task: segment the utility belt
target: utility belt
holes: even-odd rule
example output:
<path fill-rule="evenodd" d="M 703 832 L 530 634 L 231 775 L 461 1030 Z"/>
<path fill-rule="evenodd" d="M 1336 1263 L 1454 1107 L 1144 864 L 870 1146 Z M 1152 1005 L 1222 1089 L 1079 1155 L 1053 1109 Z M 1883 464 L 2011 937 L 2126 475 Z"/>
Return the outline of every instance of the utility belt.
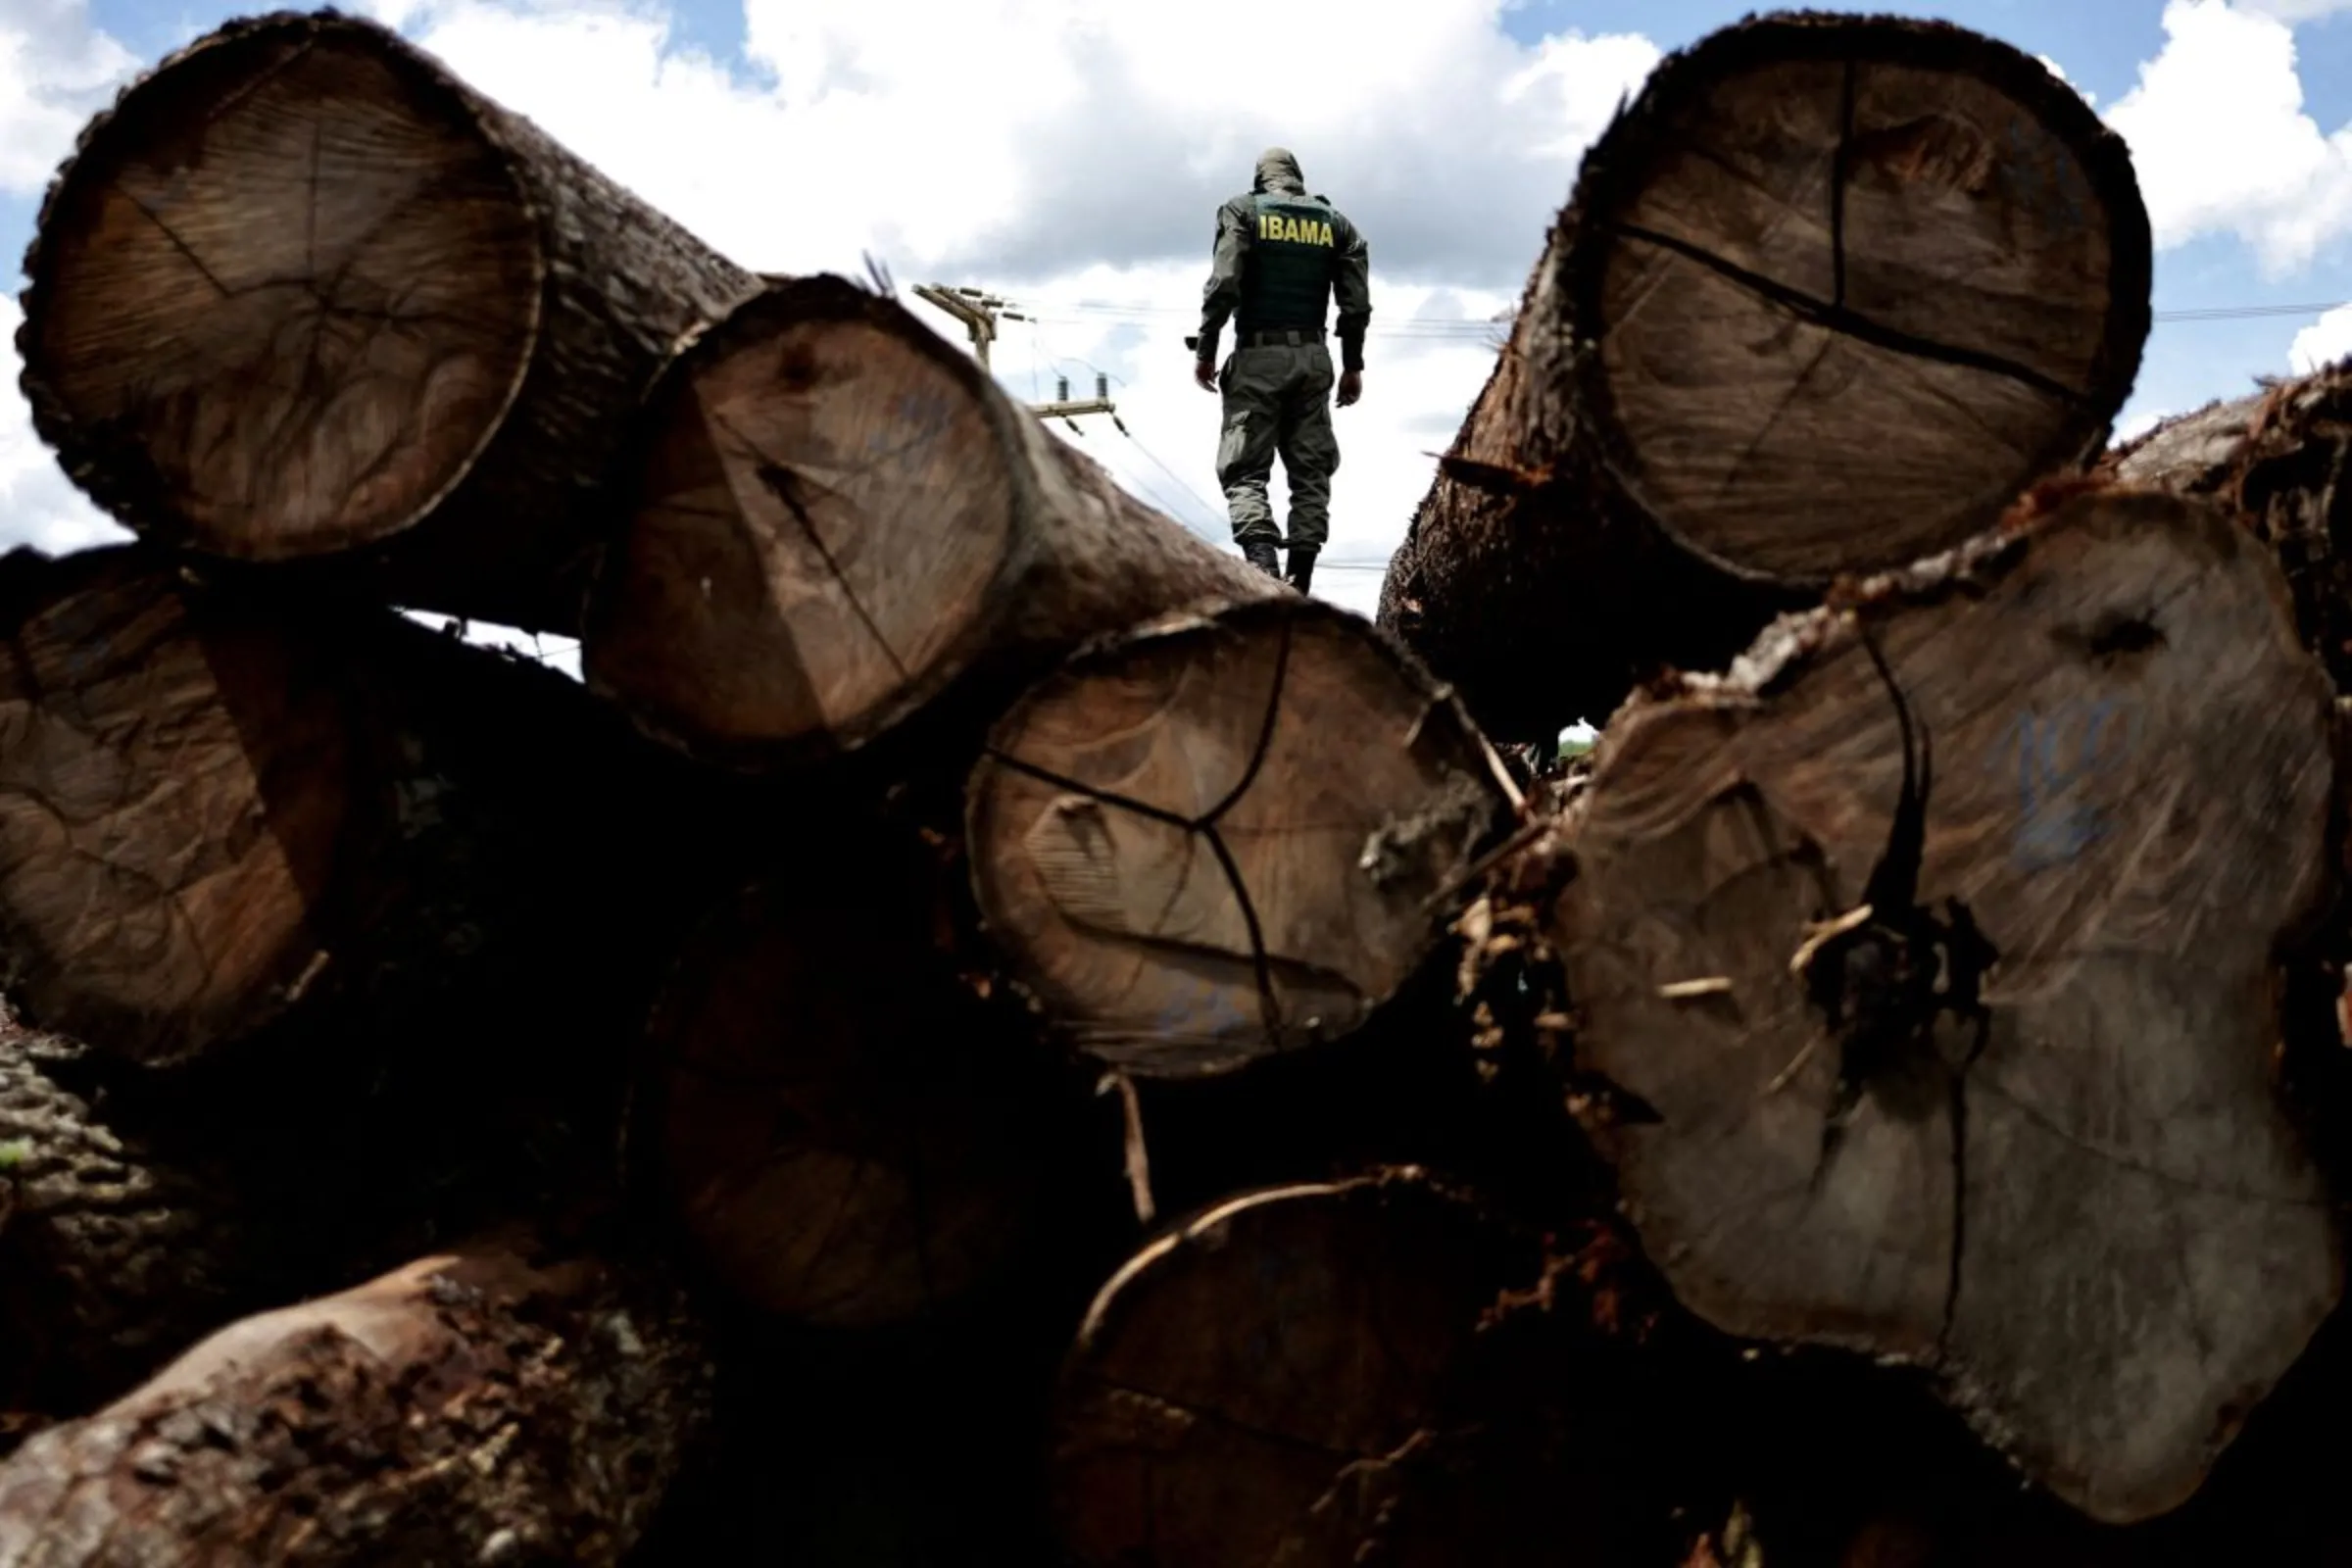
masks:
<path fill-rule="evenodd" d="M 1284 346 L 1299 347 L 1320 344 L 1325 341 L 1325 330 L 1320 327 L 1273 329 L 1237 332 L 1236 343 L 1238 348 Z"/>

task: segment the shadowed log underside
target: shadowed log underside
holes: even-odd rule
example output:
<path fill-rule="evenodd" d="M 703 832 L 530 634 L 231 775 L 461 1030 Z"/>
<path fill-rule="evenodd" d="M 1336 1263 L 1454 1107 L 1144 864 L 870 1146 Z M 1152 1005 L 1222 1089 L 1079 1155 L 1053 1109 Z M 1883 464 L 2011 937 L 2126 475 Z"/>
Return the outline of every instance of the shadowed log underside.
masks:
<path fill-rule="evenodd" d="M 2150 492 L 2078 496 L 2038 525 L 1876 585 L 1857 611 L 1782 623 L 1726 678 L 1628 709 L 1605 739 L 1575 841 L 1580 874 L 1560 903 L 1559 938 L 1580 1021 L 1576 1057 L 1647 1106 L 1607 1137 L 1646 1250 L 1694 1312 L 1742 1337 L 1846 1347 L 1929 1367 L 1981 1432 L 2063 1498 L 2101 1520 L 2141 1519 L 2178 1505 L 2338 1299 L 2341 1265 L 2324 1190 L 2274 1095 L 2275 951 L 2309 918 L 2323 890 L 2331 780 L 2327 681 L 2297 642 L 2279 571 L 2221 512 Z M 1904 821 L 1907 778 L 1925 813 Z"/>
<path fill-rule="evenodd" d="M 1030 692 L 998 725 L 967 788 L 967 845 L 980 910 L 1015 976 L 1076 1043 L 1113 1065 L 1152 1076 L 1216 1071 L 1353 1028 L 1404 982 L 1437 940 L 1447 901 L 1509 815 L 1508 779 L 1452 699 L 1360 617 L 1289 595 L 1201 616 L 1180 616 L 1080 656 Z"/>
<path fill-rule="evenodd" d="M 798 894 L 786 883 L 746 894 L 713 916 L 692 939 L 651 1026 L 651 1122 L 668 1200 L 705 1264 L 738 1299 L 774 1316 L 827 1327 L 880 1326 L 933 1315 L 996 1282 L 1040 1240 L 1054 1150 L 1070 1130 L 1054 1117 L 1061 1088 L 1038 1043 L 1009 1029 L 1010 1014 L 976 1000 L 925 939 L 939 875 L 885 854 Z"/>
<path fill-rule="evenodd" d="M 234 22 L 168 59 L 96 122 L 52 191 L 26 265 L 24 389 L 69 474 L 124 522 L 157 538 L 242 560 L 280 561 L 368 549 L 378 589 L 398 602 L 545 630 L 574 631 L 581 581 L 561 571 L 584 543 L 583 489 L 675 340 L 751 289 L 755 280 L 388 30 L 359 18 L 282 14 Z"/>
<path fill-rule="evenodd" d="M 1135 500 L 1010 400 L 966 356 L 894 302 L 831 276 L 775 283 L 694 343 L 657 385 L 624 497 L 625 517 L 600 574 L 583 659 L 589 684 L 626 706 L 648 732 L 710 760 L 756 765 L 858 748 L 914 713 L 979 667 L 1028 672 L 1079 642 L 1203 600 L 1273 596 L 1280 585 Z"/>
<path fill-rule="evenodd" d="M 133 1393 L 90 1417 L 35 1435 L 0 1468 L 0 1563 L 9 1568 L 100 1568 L 132 1562 L 162 1568 L 242 1568 L 246 1565 L 618 1564 L 643 1531 L 708 1416 L 710 1372 L 692 1323 L 657 1275 L 629 1280 L 589 1259 L 537 1265 L 503 1245 L 482 1245 L 421 1261 L 348 1292 L 241 1321 L 205 1340 Z"/>
<path fill-rule="evenodd" d="M 1221 1202 L 1144 1249 L 1101 1291 L 1065 1366 L 1055 1410 L 1051 1478 L 1059 1532 L 1075 1562 L 1106 1568 L 1215 1568 L 1242 1563 L 1316 1568 L 1351 1562 L 1356 1544 L 1381 1532 L 1375 1516 L 1409 1489 L 1426 1448 L 1448 1434 L 1483 1313 L 1530 1264 L 1464 1203 L 1405 1174 L 1262 1191 Z"/>
<path fill-rule="evenodd" d="M 1950 25 L 1898 19 L 1778 15 L 1724 29 L 1664 62 L 1593 150 L 1531 277 L 1508 347 L 1463 425 L 1384 585 L 1381 619 L 1462 690 L 1478 720 L 1499 736 L 1546 735 L 1577 716 L 1601 721 L 1635 681 L 1662 664 L 1713 668 L 1801 590 L 1947 549 L 1990 522 L 2028 483 L 2090 451 L 2131 389 L 2148 324 L 2150 231 L 2125 148 L 2074 92 L 2018 50 Z"/>
<path fill-rule="evenodd" d="M 116 1056 L 157 1063 L 196 1057 L 304 1014 L 314 1019 L 364 1005 L 377 1031 L 418 1026 L 415 1011 L 520 955 L 560 956 L 565 941 L 603 941 L 595 911 L 627 906 L 636 860 L 614 840 L 600 870 L 569 837 L 626 804 L 631 767 L 604 710 L 561 675 L 448 640 L 386 611 L 325 606 L 247 580 L 201 585 L 143 546 L 125 546 L 50 561 L 25 551 L 0 562 L 0 982 L 29 1020 Z"/>
<path fill-rule="evenodd" d="M 188 586 L 172 565 L 134 548 L 47 561 L 26 555 L 9 559 L 0 599 L 0 934 L 5 936 L 9 991 L 35 1020 L 120 1054 L 169 1060 L 250 1031 L 302 996 L 331 943 L 313 923 L 351 833 L 356 781 L 369 766 L 366 698 L 352 688 L 353 648 L 318 625 L 277 615 L 276 607 L 213 603 Z"/>

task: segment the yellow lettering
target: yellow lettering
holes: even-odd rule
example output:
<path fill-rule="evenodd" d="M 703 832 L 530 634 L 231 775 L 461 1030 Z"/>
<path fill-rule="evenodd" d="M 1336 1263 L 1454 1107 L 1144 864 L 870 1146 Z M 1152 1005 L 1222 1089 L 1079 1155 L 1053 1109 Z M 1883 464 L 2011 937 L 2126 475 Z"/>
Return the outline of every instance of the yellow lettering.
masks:
<path fill-rule="evenodd" d="M 1268 231 L 1268 219 L 1262 212 L 1258 215 L 1257 225 L 1257 238 L 1264 239 L 1270 237 Z"/>
<path fill-rule="evenodd" d="M 1318 242 L 1325 246 L 1331 246 L 1335 244 L 1332 226 L 1326 221 L 1319 224 Z"/>

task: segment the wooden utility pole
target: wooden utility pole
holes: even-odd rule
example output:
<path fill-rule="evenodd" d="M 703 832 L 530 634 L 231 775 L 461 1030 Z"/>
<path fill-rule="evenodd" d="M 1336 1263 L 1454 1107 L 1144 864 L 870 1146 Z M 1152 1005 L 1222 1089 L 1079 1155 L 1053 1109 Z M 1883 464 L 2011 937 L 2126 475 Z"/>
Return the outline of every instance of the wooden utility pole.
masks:
<path fill-rule="evenodd" d="M 1015 320 L 1029 318 L 1009 310 L 1006 302 L 981 290 L 933 284 L 917 286 L 913 291 L 917 296 L 955 317 L 964 324 L 971 339 L 977 359 L 984 368 L 990 368 L 990 345 L 997 336 L 996 323 L 1000 316 Z"/>
<path fill-rule="evenodd" d="M 978 289 L 933 284 L 915 286 L 915 295 L 957 318 L 966 328 L 981 367 L 991 369 L 990 345 L 996 340 L 998 319 L 1026 320 L 1034 319 L 1009 308 L 1009 302 Z M 1107 394 L 1107 377 L 1098 371 L 1095 397 L 1071 400 L 1067 377 L 1057 377 L 1057 393 L 1054 400 L 1027 405 L 1043 418 L 1061 417 L 1076 431 L 1075 416 L 1097 414 L 1115 416 L 1115 405 Z"/>

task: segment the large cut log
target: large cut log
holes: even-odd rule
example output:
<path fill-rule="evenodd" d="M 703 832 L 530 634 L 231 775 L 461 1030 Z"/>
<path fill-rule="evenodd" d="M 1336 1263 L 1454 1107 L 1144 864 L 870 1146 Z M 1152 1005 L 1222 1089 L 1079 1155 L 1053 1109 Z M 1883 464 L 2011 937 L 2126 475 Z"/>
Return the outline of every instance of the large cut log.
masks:
<path fill-rule="evenodd" d="M 1054 1404 L 1050 1477 L 1056 1528 L 1074 1563 L 1187 1568 L 1243 1563 L 1320 1568 L 1376 1560 L 1409 1567 L 1560 1562 L 1563 1532 L 1576 1539 L 1579 1562 L 1667 1561 L 1662 1553 L 1633 1553 L 1610 1516 L 1615 1498 L 1535 1464 L 1531 1429 L 1496 1419 L 1530 1385 L 1496 1349 L 1493 1319 L 1507 1289 L 1535 1278 L 1535 1250 L 1465 1200 L 1407 1171 L 1238 1195 L 1186 1221 L 1142 1250 L 1101 1290 L 1065 1365 Z M 1481 1437 L 1506 1431 L 1525 1447 L 1482 1447 Z M 1465 1452 L 1483 1455 L 1487 1469 L 1462 1464 Z"/>
<path fill-rule="evenodd" d="M 466 987 L 524 961 L 563 962 L 567 938 L 602 944 L 595 913 L 629 908 L 625 838 L 598 807 L 617 808 L 633 740 L 561 674 L 440 636 L 385 610 L 355 615 L 249 581 L 202 586 L 135 544 L 52 561 L 22 551 L 0 564 L 0 986 L 34 1023 L 132 1061 L 172 1063 L 331 1012 L 345 1024 L 364 1006 L 378 1034 L 418 1023 L 432 1008 L 446 1027 Z M 532 997 L 536 1011 L 570 996 L 578 986 Z M 580 853 L 591 836 L 605 840 L 603 863 Z"/>
<path fill-rule="evenodd" d="M 638 1143 L 698 1260 L 735 1299 L 770 1317 L 825 1328 L 884 1327 L 955 1313 L 1054 1243 L 1072 1245 L 1064 1213 L 1080 1130 L 1095 1123 L 1085 1090 L 1036 1039 L 1018 1010 L 974 997 L 939 935 L 948 884 L 934 856 L 883 833 L 854 833 L 847 845 L 812 846 L 780 877 L 725 903 L 691 937 L 650 1024 Z M 1116 1195 L 1114 1164 L 1098 1172 L 1104 1197 Z"/>
<path fill-rule="evenodd" d="M 1352 1029 L 1403 984 L 1438 941 L 1447 905 L 1508 821 L 1516 792 L 1449 692 L 1362 618 L 1291 594 L 1214 612 L 1175 616 L 1081 654 L 1026 694 L 997 725 L 966 788 L 966 844 L 979 909 L 1014 977 L 1073 1043 L 1130 1073 L 1172 1076 L 1218 1071 Z"/>
<path fill-rule="evenodd" d="M 892 300 L 831 276 L 774 283 L 690 344 L 658 382 L 621 495 L 623 515 L 598 578 L 587 626 L 583 668 L 591 686 L 624 704 L 647 731 L 710 760 L 756 766 L 861 747 L 958 686 L 1001 682 L 974 711 L 991 712 L 1015 686 L 1079 642 L 1200 601 L 1272 596 L 1280 585 L 1138 502 L 1008 398 L 975 363 Z"/>
<path fill-rule="evenodd" d="M 542 1259 L 496 1242 L 426 1258 L 350 1291 L 241 1321 L 199 1344 L 131 1394 L 86 1418 L 34 1435 L 0 1469 L 0 1564 L 10 1568 L 227 1568 L 232 1565 L 618 1564 L 643 1532 L 707 1421 L 710 1373 L 696 1330 L 674 1290 L 592 1258 Z"/>
<path fill-rule="evenodd" d="M 153 538 L 249 562 L 353 554 L 370 590 L 394 603 L 568 634 L 575 631 L 595 480 L 651 377 L 681 335 L 742 296 L 756 280 L 385 27 L 324 11 L 236 20 L 170 57 L 94 122 L 49 194 L 25 267 L 23 383 L 38 427 L 75 482 L 123 522 Z"/>
<path fill-rule="evenodd" d="M 2333 782 L 2328 681 L 2297 640 L 2283 577 L 2267 553 L 2217 509 L 2152 492 L 2093 488 L 2013 530 L 1871 585 L 1852 605 L 1779 623 L 1731 673 L 1628 707 L 1606 734 L 1574 839 L 1578 875 L 1560 901 L 1556 934 L 1579 1018 L 1574 1058 L 1623 1097 L 1603 1135 L 1644 1244 L 1686 1304 L 1721 1329 L 1759 1341 L 1842 1347 L 1924 1368 L 1983 1435 L 2062 1498 L 2102 1521 L 2139 1520 L 2179 1505 L 2339 1298 L 2342 1265 L 2326 1188 L 2280 1104 L 2271 1071 L 2281 1029 L 2276 965 L 2323 902 Z"/>
<path fill-rule="evenodd" d="M 1780 611 L 1840 574 L 1886 569 L 1952 546 L 1993 520 L 2027 484 L 2094 451 L 2132 384 L 2149 320 L 2150 232 L 2126 148 L 2073 90 L 2018 50 L 1944 23 L 1812 14 L 1768 16 L 1720 30 L 1663 63 L 1595 145 L 1530 278 L 1506 349 L 1456 437 L 1384 582 L 1379 618 L 1461 691 L 1478 720 L 1499 739 L 1547 738 L 1580 716 L 1599 723 L 1637 681 L 1660 666 L 1716 668 Z"/>

